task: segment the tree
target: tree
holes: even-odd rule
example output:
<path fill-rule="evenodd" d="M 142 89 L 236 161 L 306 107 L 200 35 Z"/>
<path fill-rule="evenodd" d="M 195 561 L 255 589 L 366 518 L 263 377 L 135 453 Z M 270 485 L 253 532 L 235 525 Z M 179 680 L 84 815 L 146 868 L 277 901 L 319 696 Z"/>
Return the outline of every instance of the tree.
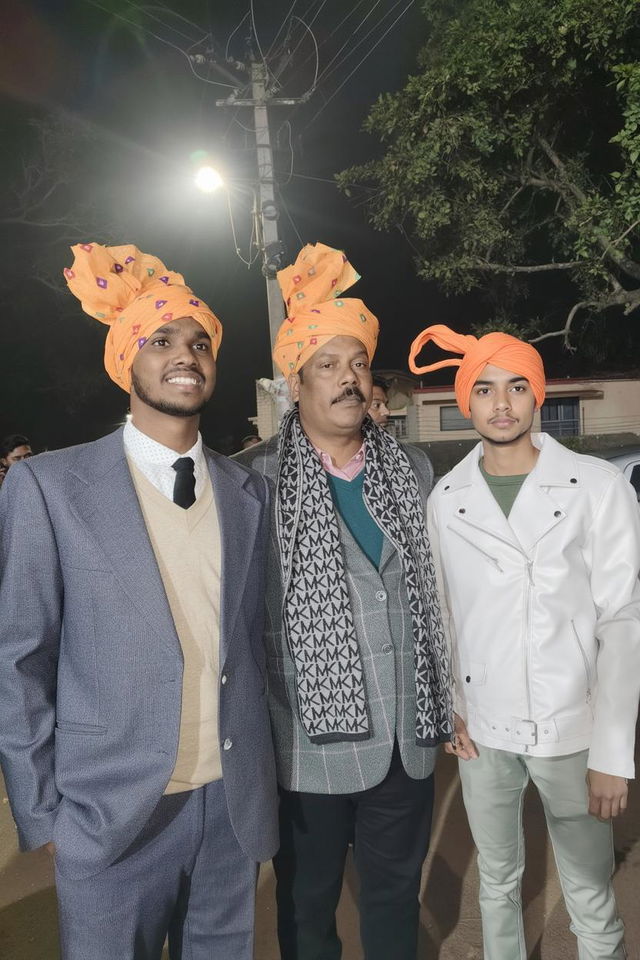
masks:
<path fill-rule="evenodd" d="M 380 95 L 364 126 L 382 141 L 382 156 L 337 175 L 340 186 L 349 194 L 361 194 L 370 221 L 377 229 L 399 229 L 413 247 L 420 275 L 438 281 L 448 292 L 459 293 L 487 285 L 493 277 L 506 278 L 503 287 L 561 276 L 567 279 L 565 309 L 560 329 L 548 329 L 550 318 L 542 319 L 533 340 L 561 336 L 570 348 L 571 326 L 577 315 L 600 317 L 614 309 L 630 315 L 640 304 L 640 4 L 635 0 L 425 0 L 429 38 L 420 56 L 420 70 L 399 93 Z"/>

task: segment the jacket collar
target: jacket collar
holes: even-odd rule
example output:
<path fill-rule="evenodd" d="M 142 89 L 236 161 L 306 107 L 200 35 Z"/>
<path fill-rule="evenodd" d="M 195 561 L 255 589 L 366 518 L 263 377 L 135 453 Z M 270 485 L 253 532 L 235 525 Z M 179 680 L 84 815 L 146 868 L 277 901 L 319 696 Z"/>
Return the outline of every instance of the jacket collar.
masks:
<path fill-rule="evenodd" d="M 441 497 L 451 497 L 453 516 L 451 523 L 467 530 L 487 534 L 514 547 L 522 553 L 529 555 L 535 544 L 551 530 L 566 519 L 566 505 L 554 497 L 554 489 L 580 490 L 581 482 L 578 457 L 547 434 L 532 434 L 532 441 L 540 452 L 536 465 L 525 481 L 507 521 L 480 472 L 479 462 L 483 449 L 482 441 L 440 482 Z"/>
<path fill-rule="evenodd" d="M 553 437 L 544 433 L 532 433 L 531 438 L 533 443 L 540 451 L 536 465 L 530 476 L 537 485 L 548 487 L 565 487 L 574 488 L 580 485 L 580 470 L 579 457 L 556 441 Z M 476 483 L 481 476 L 479 469 L 479 461 L 483 454 L 483 444 L 481 440 L 450 472 L 441 482 L 444 490 L 451 491 Z"/>

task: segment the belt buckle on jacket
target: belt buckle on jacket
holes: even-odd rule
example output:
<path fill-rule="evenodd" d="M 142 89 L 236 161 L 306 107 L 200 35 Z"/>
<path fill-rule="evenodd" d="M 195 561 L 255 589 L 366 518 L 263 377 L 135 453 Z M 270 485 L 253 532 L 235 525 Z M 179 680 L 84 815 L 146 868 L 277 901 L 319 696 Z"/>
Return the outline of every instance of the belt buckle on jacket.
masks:
<path fill-rule="evenodd" d="M 511 737 L 515 742 L 528 745 L 537 745 L 537 726 L 536 722 L 513 717 L 512 720 Z"/>

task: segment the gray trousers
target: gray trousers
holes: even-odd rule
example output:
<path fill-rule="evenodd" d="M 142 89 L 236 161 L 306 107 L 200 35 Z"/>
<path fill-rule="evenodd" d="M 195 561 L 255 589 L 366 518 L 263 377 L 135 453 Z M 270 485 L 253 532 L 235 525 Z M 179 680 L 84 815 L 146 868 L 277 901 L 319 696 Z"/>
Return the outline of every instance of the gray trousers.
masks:
<path fill-rule="evenodd" d="M 143 830 L 129 849 L 114 863 L 96 875 L 80 880 L 65 875 L 63 862 L 56 862 L 56 875 L 62 960 L 159 960 L 167 934 L 171 960 L 250 960 L 253 956 L 254 922 L 257 864 L 246 857 L 237 842 L 228 817 L 223 781 L 216 781 L 197 790 L 163 797 Z"/>
<path fill-rule="evenodd" d="M 521 882 L 524 869 L 524 845 L 522 809 L 525 790 L 530 778 L 540 794 L 573 933 L 577 936 L 579 960 L 621 960 L 625 955 L 623 943 L 624 927 L 617 914 L 611 880 L 614 864 L 611 822 L 601 822 L 589 814 L 586 783 L 587 751 L 561 757 L 539 758 L 478 746 L 479 759 L 459 762 L 464 801 L 473 838 L 478 851 L 481 908 L 485 960 L 526 960 L 521 897 Z"/>

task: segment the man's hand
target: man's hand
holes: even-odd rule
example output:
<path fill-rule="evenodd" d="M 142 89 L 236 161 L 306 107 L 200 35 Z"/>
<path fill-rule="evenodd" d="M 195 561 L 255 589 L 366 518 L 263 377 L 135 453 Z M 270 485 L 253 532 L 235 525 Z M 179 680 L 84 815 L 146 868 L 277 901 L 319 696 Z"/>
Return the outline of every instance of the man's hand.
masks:
<path fill-rule="evenodd" d="M 458 715 L 454 713 L 454 735 L 451 742 L 447 742 L 444 746 L 445 752 L 452 754 L 464 760 L 474 759 L 478 757 L 478 752 L 476 746 L 469 736 L 464 722 Z"/>
<path fill-rule="evenodd" d="M 628 787 L 625 778 L 588 769 L 586 778 L 589 797 L 589 813 L 600 820 L 605 821 L 617 816 L 626 810 L 627 804 Z"/>

